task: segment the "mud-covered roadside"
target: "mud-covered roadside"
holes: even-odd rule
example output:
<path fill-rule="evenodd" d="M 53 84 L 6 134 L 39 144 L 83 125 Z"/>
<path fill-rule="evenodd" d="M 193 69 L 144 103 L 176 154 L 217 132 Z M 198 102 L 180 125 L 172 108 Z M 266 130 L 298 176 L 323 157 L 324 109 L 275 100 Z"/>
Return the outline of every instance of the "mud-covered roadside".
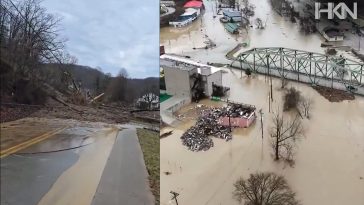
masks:
<path fill-rule="evenodd" d="M 317 87 L 313 87 L 317 92 L 331 102 L 341 102 L 345 100 L 353 100 L 355 99 L 355 95 L 349 92 L 335 89 L 319 86 L 315 86 Z"/>
<path fill-rule="evenodd" d="M 133 113 L 129 112 L 134 108 L 127 106 L 113 106 L 105 105 L 91 106 L 93 105 L 88 106 L 70 105 L 70 107 L 61 105 L 49 105 L 41 106 L 31 105 L 27 105 L 12 103 L 5 103 L 1 105 L 1 123 L 12 121 L 23 118 L 28 117 L 53 118 L 67 119 L 71 119 L 94 122 L 117 123 L 125 123 L 131 121 L 141 121 L 151 123 L 159 123 L 159 113 L 156 111 L 146 111 L 137 113 Z"/>
<path fill-rule="evenodd" d="M 0 112 L 0 122 L 2 123 L 12 121 L 26 117 L 27 117 L 38 110 L 39 110 L 39 107 L 29 106 L 25 107 L 26 106 L 15 106 L 1 105 Z"/>
<path fill-rule="evenodd" d="M 128 111 L 115 109 L 111 109 L 103 107 L 74 106 L 78 111 L 72 109 L 68 107 L 63 106 L 51 107 L 47 106 L 43 107 L 22 105 L 18 105 L 1 105 L 1 123 L 29 117 L 53 118 L 70 119 L 80 120 L 94 122 L 117 123 L 124 123 L 130 121 L 130 114 Z"/>

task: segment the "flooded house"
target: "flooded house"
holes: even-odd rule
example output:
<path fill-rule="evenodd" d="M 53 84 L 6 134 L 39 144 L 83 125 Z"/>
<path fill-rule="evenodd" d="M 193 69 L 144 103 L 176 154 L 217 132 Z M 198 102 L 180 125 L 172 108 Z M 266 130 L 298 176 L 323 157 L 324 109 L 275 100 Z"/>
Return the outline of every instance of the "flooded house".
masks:
<path fill-rule="evenodd" d="M 191 8 L 196 9 L 200 14 L 204 8 L 204 5 L 202 1 L 194 0 L 190 1 L 189 0 L 186 4 L 185 2 L 184 8 L 186 9 Z"/>
<path fill-rule="evenodd" d="M 220 22 L 224 24 L 224 29 L 230 33 L 235 34 L 239 33 L 239 26 L 244 26 L 248 24 L 249 22 L 249 20 L 243 17 L 241 12 L 236 10 L 226 9 L 228 10 L 223 10 L 222 15 L 223 13 L 223 17 L 220 18 Z"/>
<path fill-rule="evenodd" d="M 344 36 L 343 32 L 342 32 L 338 29 L 330 27 L 329 27 L 327 28 L 326 28 L 321 31 L 320 32 L 322 36 L 327 40 L 325 41 L 332 42 L 342 41 L 344 40 Z"/>
<path fill-rule="evenodd" d="M 222 116 L 218 119 L 218 123 L 219 125 L 244 128 L 250 127 L 250 126 L 256 119 L 256 111 L 255 113 L 256 108 L 254 107 L 255 106 L 238 103 L 234 103 L 230 102 L 227 106 L 227 111 L 226 115 Z"/>
<path fill-rule="evenodd" d="M 204 8 L 203 2 L 201 1 L 196 1 L 192 0 L 194 1 L 188 1 L 184 6 L 185 12 L 178 17 L 174 20 L 169 22 L 169 25 L 176 27 L 182 27 L 186 26 L 190 24 L 194 21 L 200 16 L 202 11 Z"/>
<path fill-rule="evenodd" d="M 223 16 L 220 20 L 222 21 L 220 22 L 228 22 L 232 23 L 241 22 L 243 21 L 243 19 L 242 15 L 240 11 L 230 10 L 224 10 L 223 12 Z"/>

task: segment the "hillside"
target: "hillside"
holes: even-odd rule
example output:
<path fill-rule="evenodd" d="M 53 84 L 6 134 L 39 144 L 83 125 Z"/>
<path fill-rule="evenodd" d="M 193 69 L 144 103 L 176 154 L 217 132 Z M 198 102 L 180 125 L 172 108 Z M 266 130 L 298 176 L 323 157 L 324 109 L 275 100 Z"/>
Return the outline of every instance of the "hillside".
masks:
<path fill-rule="evenodd" d="M 44 64 L 42 67 L 44 73 L 47 77 L 47 82 L 56 87 L 60 88 L 62 83 L 62 71 L 66 71 L 70 73 L 72 77 L 77 83 L 81 83 L 83 89 L 88 89 L 93 93 L 98 94 L 103 91 L 107 90 L 108 83 L 109 83 L 116 78 L 97 69 L 88 66 L 69 64 L 65 65 L 57 64 Z M 159 88 L 159 78 L 155 77 L 150 77 L 142 79 L 127 78 L 127 84 L 130 89 L 133 89 L 133 93 L 129 93 L 136 97 L 140 97 L 147 90 L 149 90 L 154 87 Z"/>
<path fill-rule="evenodd" d="M 13 68 L 1 60 L 2 87 L 1 85 L 1 122 L 9 121 L 29 116 L 38 117 L 52 117 L 92 121 L 115 122 L 120 123 L 128 121 L 134 117 L 128 112 L 134 109 L 134 101 L 146 93 L 151 92 L 159 92 L 159 78 L 153 77 L 142 79 L 135 79 L 115 77 L 105 74 L 97 69 L 86 66 L 78 65 L 43 64 L 40 69 L 36 70 L 39 80 L 23 78 L 16 80 L 11 80 Z M 96 104 L 90 104 L 90 98 L 87 98 L 81 102 L 77 103 L 72 99 L 77 95 L 84 98 L 86 92 L 90 92 L 91 98 L 102 93 L 106 94 L 98 100 Z M 80 91 L 75 93 L 69 79 L 65 78 L 64 73 L 70 73 L 71 78 L 80 85 Z M 114 97 L 119 95 L 123 92 L 124 99 L 120 100 Z M 121 80 L 124 87 L 119 87 Z"/>

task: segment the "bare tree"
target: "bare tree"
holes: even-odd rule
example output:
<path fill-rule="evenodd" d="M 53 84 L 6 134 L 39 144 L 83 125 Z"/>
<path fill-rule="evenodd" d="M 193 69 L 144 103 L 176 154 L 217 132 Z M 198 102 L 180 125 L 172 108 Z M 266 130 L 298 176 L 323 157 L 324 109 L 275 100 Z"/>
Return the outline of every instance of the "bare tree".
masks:
<path fill-rule="evenodd" d="M 295 144 L 298 139 L 303 136 L 303 130 L 301 122 L 297 116 L 293 119 L 285 119 L 282 114 L 276 113 L 273 117 L 273 126 L 271 129 L 270 133 L 273 151 L 274 151 L 275 160 L 279 160 L 282 156 L 288 163 L 293 163 L 293 154 Z"/>
<path fill-rule="evenodd" d="M 59 37 L 59 25 L 60 19 L 51 14 L 47 13 L 45 8 L 40 5 L 40 0 L 30 0 L 18 1 L 15 3 L 9 0 L 1 0 L 0 25 L 1 47 L 2 59 L 10 64 L 13 69 L 14 79 L 23 78 L 23 77 L 32 78 L 37 77 L 39 65 L 46 62 L 57 62 L 61 59 L 63 52 L 65 40 Z"/>
<path fill-rule="evenodd" d="M 314 101 L 310 98 L 301 97 L 301 99 L 299 103 L 299 107 L 301 111 L 302 110 L 304 116 L 308 119 L 310 118 L 310 111 L 312 107 L 313 102 Z"/>
<path fill-rule="evenodd" d="M 245 70 L 245 74 L 249 77 L 250 77 L 252 73 L 251 68 L 250 70 L 249 68 Z"/>
<path fill-rule="evenodd" d="M 264 29 L 264 27 L 262 19 L 258 18 L 257 18 L 255 22 L 256 25 L 258 29 Z"/>
<path fill-rule="evenodd" d="M 281 79 L 281 89 L 284 89 L 288 84 L 288 80 L 284 77 Z"/>
<path fill-rule="evenodd" d="M 110 96 L 111 101 L 125 101 L 127 97 L 128 87 L 128 74 L 125 68 L 121 68 L 117 76 L 111 80 L 110 84 L 108 88 L 108 93 Z"/>
<path fill-rule="evenodd" d="M 300 31 L 305 34 L 310 34 L 316 32 L 316 28 L 314 19 L 307 17 L 303 17 L 301 18 L 300 19 L 299 25 L 300 27 Z"/>
<path fill-rule="evenodd" d="M 151 110 L 152 108 L 152 103 L 158 100 L 158 96 L 153 93 L 150 92 L 145 94 L 142 97 L 143 101 L 146 103 L 147 107 L 147 109 Z"/>
<path fill-rule="evenodd" d="M 249 5 L 249 0 L 242 0 L 242 4 L 244 7 L 248 7 Z"/>
<path fill-rule="evenodd" d="M 144 89 L 142 93 L 143 93 L 142 99 L 146 104 L 147 105 L 143 107 L 147 107 L 147 109 L 152 109 L 152 105 L 154 101 L 155 102 L 159 100 L 159 89 L 157 85 L 150 85 L 145 88 Z"/>
<path fill-rule="evenodd" d="M 79 62 L 78 61 L 77 57 L 73 56 L 66 52 L 63 52 L 59 54 L 58 57 L 57 56 L 59 62 L 57 63 L 68 65 L 75 65 Z"/>
<path fill-rule="evenodd" d="M 230 8 L 235 8 L 235 0 L 228 0 L 228 5 L 229 3 Z"/>
<path fill-rule="evenodd" d="M 300 91 L 296 90 L 295 88 L 291 87 L 286 92 L 284 96 L 284 103 L 283 107 L 284 111 L 288 111 L 292 109 L 297 109 L 298 107 L 299 101 L 301 100 L 301 96 Z"/>
<path fill-rule="evenodd" d="M 267 172 L 269 173 L 259 173 L 251 174 L 248 180 L 241 178 L 234 183 L 235 190 L 233 191 L 233 195 L 236 200 L 240 203 L 244 202 L 245 205 L 298 205 L 299 203 L 295 198 L 295 193 L 291 190 L 283 176 L 279 176 L 273 173 Z"/>

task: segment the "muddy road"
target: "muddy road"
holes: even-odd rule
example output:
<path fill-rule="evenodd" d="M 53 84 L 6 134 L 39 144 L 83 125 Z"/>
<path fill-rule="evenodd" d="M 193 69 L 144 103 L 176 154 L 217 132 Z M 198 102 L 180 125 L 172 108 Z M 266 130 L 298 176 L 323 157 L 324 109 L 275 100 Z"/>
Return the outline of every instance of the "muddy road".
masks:
<path fill-rule="evenodd" d="M 1 124 L 1 205 L 58 205 L 71 204 L 78 205 L 119 204 L 127 200 L 129 204 L 154 204 L 154 198 L 149 188 L 148 177 L 136 132 L 137 125 L 113 125 L 101 123 L 91 123 L 72 120 L 33 118 L 27 118 L 20 120 Z"/>

